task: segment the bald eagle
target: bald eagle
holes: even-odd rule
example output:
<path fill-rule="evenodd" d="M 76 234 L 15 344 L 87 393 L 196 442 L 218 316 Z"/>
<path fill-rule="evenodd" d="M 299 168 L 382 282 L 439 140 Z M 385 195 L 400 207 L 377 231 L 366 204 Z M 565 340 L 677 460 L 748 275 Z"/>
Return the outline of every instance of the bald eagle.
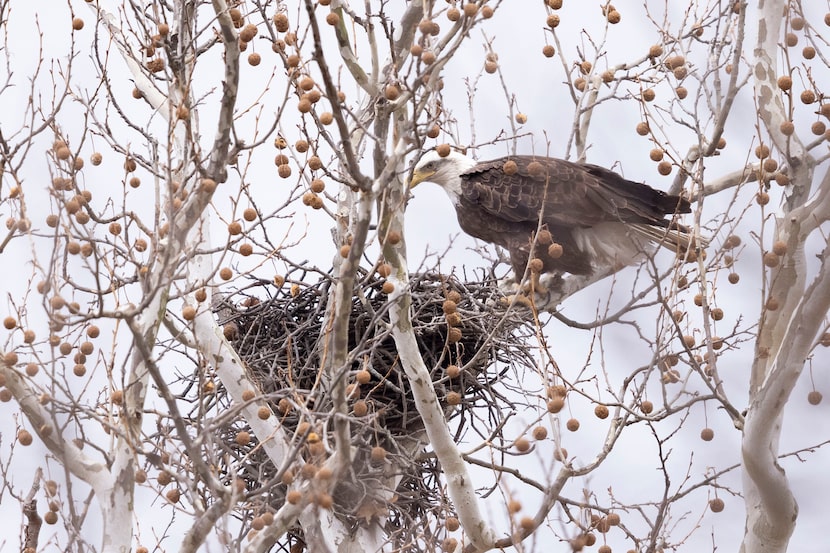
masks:
<path fill-rule="evenodd" d="M 529 262 L 532 273 L 591 275 L 597 272 L 607 274 L 640 260 L 657 244 L 681 253 L 693 246 L 693 237 L 689 230 L 675 221 L 675 215 L 691 211 L 689 201 L 679 196 L 670 195 L 644 184 L 627 180 L 614 172 L 599 166 L 539 156 L 512 156 L 480 162 L 454 151 L 443 157 L 433 150 L 426 153 L 415 166 L 410 187 L 428 180 L 441 186 L 454 204 L 461 229 L 470 236 L 507 248 L 517 283 L 522 281 Z"/>

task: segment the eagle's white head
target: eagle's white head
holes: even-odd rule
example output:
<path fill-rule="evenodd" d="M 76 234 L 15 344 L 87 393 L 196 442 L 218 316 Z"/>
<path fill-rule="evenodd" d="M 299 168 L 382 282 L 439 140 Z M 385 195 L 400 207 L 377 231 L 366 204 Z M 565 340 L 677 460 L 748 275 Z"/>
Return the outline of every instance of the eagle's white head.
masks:
<path fill-rule="evenodd" d="M 476 161 L 456 151 L 452 151 L 445 157 L 440 156 L 436 150 L 430 150 L 424 154 L 415 166 L 410 184 L 410 189 L 427 180 L 439 185 L 444 189 L 451 199 L 456 205 L 461 194 L 461 175 L 476 165 Z"/>

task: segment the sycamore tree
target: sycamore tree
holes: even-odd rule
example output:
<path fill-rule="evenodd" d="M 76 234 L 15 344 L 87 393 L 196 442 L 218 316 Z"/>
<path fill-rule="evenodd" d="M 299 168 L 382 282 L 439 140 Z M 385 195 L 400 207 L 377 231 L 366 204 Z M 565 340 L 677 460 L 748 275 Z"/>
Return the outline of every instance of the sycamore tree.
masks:
<path fill-rule="evenodd" d="M 450 551 L 525 550 L 670 551 L 684 548 L 784 552 L 804 516 L 795 501 L 820 493 L 820 485 L 796 489 L 787 476 L 807 473 L 827 437 L 782 432 L 787 411 L 800 425 L 824 407 L 820 389 L 828 380 L 812 368 L 827 361 L 830 272 L 824 252 L 830 203 L 825 96 L 830 15 L 802 1 L 646 3 L 639 7 L 574 2 L 261 0 L 70 1 L 60 4 L 0 0 L 0 51 L 6 70 L 0 89 L 0 208 L 7 227 L 0 248 L 7 266 L 0 374 L 3 548 L 31 551 Z M 686 220 L 701 247 L 678 256 L 653 251 L 639 267 L 566 280 L 555 296 L 505 294 L 509 268 L 495 247 L 451 238 L 452 212 L 411 198 L 407 175 L 423 150 L 461 148 L 481 160 L 520 152 L 597 163 L 690 199 L 695 209 Z"/>

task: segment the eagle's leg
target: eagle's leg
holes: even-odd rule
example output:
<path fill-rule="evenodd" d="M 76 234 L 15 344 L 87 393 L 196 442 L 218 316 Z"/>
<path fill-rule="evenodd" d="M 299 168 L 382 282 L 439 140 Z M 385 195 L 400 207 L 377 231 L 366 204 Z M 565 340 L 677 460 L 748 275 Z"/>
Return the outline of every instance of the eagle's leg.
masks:
<path fill-rule="evenodd" d="M 529 284 L 529 288 L 528 292 L 530 295 L 543 294 L 547 294 L 547 289 L 540 279 L 541 273 L 536 271 L 531 271 L 530 275 Z"/>

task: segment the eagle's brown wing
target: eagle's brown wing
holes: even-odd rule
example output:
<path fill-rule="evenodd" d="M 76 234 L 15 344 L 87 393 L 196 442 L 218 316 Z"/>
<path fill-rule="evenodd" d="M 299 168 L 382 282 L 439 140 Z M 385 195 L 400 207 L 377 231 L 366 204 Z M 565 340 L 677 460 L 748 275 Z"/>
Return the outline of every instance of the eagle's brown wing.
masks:
<path fill-rule="evenodd" d="M 689 202 L 676 196 L 672 196 L 644 184 L 626 180 L 615 172 L 598 166 L 575 163 L 559 159 L 529 156 L 513 156 L 479 164 L 462 175 L 463 184 L 462 193 L 463 199 L 491 215 L 506 221 L 537 224 L 541 212 L 544 223 L 556 227 L 590 227 L 603 222 L 635 223 L 667 227 L 671 222 L 665 219 L 666 214 L 690 212 Z"/>

